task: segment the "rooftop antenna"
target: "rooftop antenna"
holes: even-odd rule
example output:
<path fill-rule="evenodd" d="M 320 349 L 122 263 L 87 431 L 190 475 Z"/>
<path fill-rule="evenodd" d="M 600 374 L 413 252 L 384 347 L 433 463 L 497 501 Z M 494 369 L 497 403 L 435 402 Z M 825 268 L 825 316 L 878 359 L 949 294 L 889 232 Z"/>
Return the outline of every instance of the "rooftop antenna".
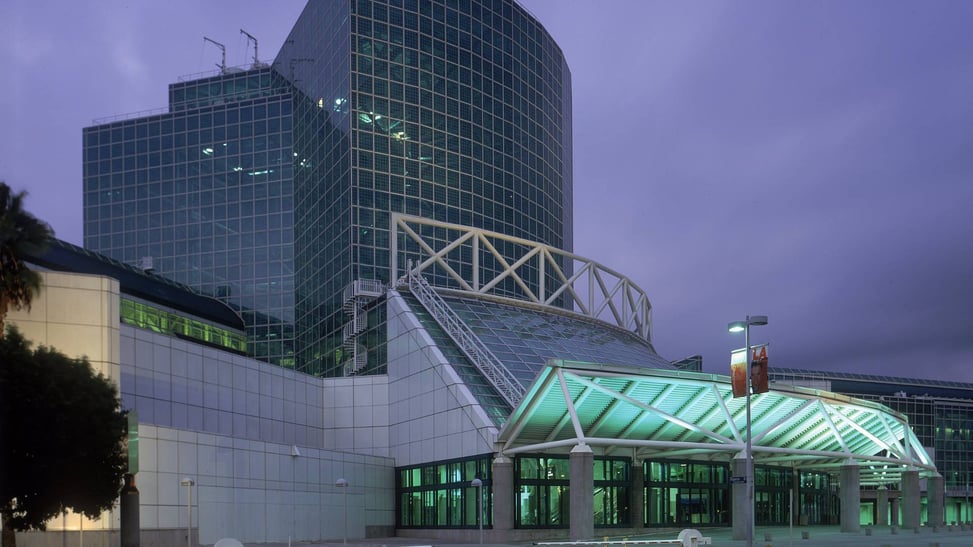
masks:
<path fill-rule="evenodd" d="M 257 40 L 254 36 L 242 29 L 240 29 L 240 33 L 244 34 L 247 38 L 248 42 L 252 41 L 254 45 L 254 49 L 253 60 L 251 68 L 260 68 L 266 65 L 260 62 L 258 54 L 258 44 Z"/>
<path fill-rule="evenodd" d="M 204 36 L 204 42 L 209 42 L 215 45 L 221 49 L 222 54 L 221 63 L 218 65 L 220 69 L 221 74 L 226 74 L 226 50 L 224 45 L 209 38 Z"/>

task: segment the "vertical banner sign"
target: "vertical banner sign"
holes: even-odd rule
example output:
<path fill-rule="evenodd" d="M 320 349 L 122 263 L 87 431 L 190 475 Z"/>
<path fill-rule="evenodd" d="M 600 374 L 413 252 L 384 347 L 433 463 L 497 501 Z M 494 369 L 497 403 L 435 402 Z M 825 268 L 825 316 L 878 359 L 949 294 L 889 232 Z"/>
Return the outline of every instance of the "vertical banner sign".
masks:
<path fill-rule="evenodd" d="M 767 347 L 763 346 L 758 348 L 753 348 L 751 363 L 751 384 L 753 393 L 764 393 L 769 391 L 768 378 L 768 364 Z"/>
<path fill-rule="evenodd" d="M 730 365 L 732 390 L 734 398 L 747 396 L 747 375 L 746 350 L 743 349 L 731 352 L 731 361 Z"/>

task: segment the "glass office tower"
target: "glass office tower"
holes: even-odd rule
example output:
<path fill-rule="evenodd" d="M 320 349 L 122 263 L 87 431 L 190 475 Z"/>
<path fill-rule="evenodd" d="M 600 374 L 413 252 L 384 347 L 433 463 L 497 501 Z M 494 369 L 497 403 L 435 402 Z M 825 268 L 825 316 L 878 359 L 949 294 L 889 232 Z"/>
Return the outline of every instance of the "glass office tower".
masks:
<path fill-rule="evenodd" d="M 246 324 L 251 354 L 281 366 L 294 367 L 293 325 L 294 321 L 292 98 L 279 77 L 269 67 L 258 68 L 170 85 L 169 113 L 122 120 L 84 129 L 84 246 L 125 263 L 149 269 L 226 302 L 239 311 Z"/>
<path fill-rule="evenodd" d="M 512 0 L 310 0 L 270 68 L 247 71 L 267 78 L 266 98 L 282 108 L 261 113 L 267 124 L 251 119 L 250 135 L 208 135 L 173 144 L 172 155 L 160 158 L 159 195 L 152 194 L 150 173 L 122 170 L 116 186 L 110 155 L 108 173 L 87 167 L 101 161 L 102 132 L 112 154 L 112 131 L 125 124 L 153 123 L 144 118 L 86 129 L 85 243 L 89 248 L 130 263 L 151 255 L 157 272 L 231 301 L 252 282 L 253 298 L 235 302 L 280 330 L 249 331 L 256 335 L 287 340 L 281 347 L 293 352 L 294 366 L 310 373 L 332 376 L 342 374 L 342 328 L 347 322 L 343 290 L 358 278 L 390 282 L 390 213 L 399 212 L 488 230 L 572 250 L 571 110 L 570 73 L 559 47 L 537 20 Z M 205 88 L 223 103 L 203 100 L 171 102 L 170 112 L 150 119 L 195 119 L 198 125 L 180 131 L 213 131 L 218 123 L 203 113 L 212 109 L 230 111 L 253 99 L 215 91 L 216 83 L 238 76 L 228 74 L 173 86 Z M 210 186 L 190 186 L 196 197 L 208 192 L 206 211 L 193 213 L 197 205 L 175 200 L 170 213 L 157 212 L 157 221 L 128 234 L 126 208 L 149 213 L 154 199 L 161 209 L 171 183 L 174 195 L 194 177 L 205 177 Z M 270 137 L 270 116 L 279 116 L 277 147 L 251 151 L 253 162 L 234 173 L 235 165 L 217 163 L 217 154 L 235 139 Z M 179 214 L 185 208 L 186 232 L 212 223 L 212 235 L 199 234 L 200 249 L 178 245 L 181 236 L 166 216 Z M 280 231 L 254 246 L 266 250 L 266 256 L 251 254 L 242 237 Z M 223 205 L 240 225 L 228 225 L 225 240 L 215 216 Z M 128 138 L 123 129 L 119 143 L 122 151 L 135 140 L 133 163 L 142 162 L 137 133 Z M 242 200 L 243 187 L 256 182 L 255 176 L 267 181 L 266 193 L 248 192 L 246 209 Z M 204 257 L 212 253 L 253 259 L 230 266 Z M 101 204 L 106 192 L 121 191 L 119 209 Z M 368 371 L 385 372 L 382 358 L 370 359 Z M 381 339 L 381 316 L 375 313 L 368 320 Z M 237 286 L 224 280 L 237 274 Z M 257 214 L 267 218 L 257 227 Z"/>

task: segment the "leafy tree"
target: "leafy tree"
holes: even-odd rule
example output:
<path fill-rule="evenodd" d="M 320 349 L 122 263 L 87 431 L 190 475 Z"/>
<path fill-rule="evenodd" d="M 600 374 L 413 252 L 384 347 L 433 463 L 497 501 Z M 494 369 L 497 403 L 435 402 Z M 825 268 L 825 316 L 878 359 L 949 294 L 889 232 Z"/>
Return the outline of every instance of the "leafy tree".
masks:
<path fill-rule="evenodd" d="M 5 316 L 9 308 L 29 310 L 33 296 L 39 290 L 40 282 L 39 275 L 25 266 L 24 257 L 29 253 L 42 250 L 53 233 L 49 225 L 39 220 L 22 208 L 26 192 L 14 193 L 6 183 L 0 180 L 0 336 L 2 336 Z"/>
<path fill-rule="evenodd" d="M 122 445 L 127 429 L 126 415 L 121 409 L 117 389 L 108 378 L 94 372 L 86 358 L 74 359 L 47 347 L 34 348 L 15 327 L 9 326 L 5 337 L 0 337 L 0 514 L 3 518 L 3 546 L 11 546 L 15 543 L 14 530 L 44 529 L 45 522 L 67 509 L 94 518 L 112 506 L 119 493 L 127 461 Z"/>

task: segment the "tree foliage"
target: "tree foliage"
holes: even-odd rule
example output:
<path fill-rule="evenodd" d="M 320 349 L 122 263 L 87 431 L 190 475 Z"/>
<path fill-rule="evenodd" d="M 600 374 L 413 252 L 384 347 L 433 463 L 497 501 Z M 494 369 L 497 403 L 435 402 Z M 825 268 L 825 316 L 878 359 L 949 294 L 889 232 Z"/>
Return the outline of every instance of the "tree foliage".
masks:
<path fill-rule="evenodd" d="M 28 254 L 42 250 L 53 233 L 49 225 L 39 220 L 22 207 L 26 192 L 14 193 L 6 183 L 0 181 L 0 336 L 3 332 L 4 319 L 9 308 L 29 310 L 33 296 L 39 290 L 40 279 L 38 274 L 25 266 L 24 259 Z"/>
<path fill-rule="evenodd" d="M 66 509 L 94 518 L 112 506 L 119 493 L 127 461 L 122 445 L 127 431 L 127 418 L 121 408 L 117 390 L 113 383 L 101 373 L 96 374 L 86 358 L 74 359 L 47 347 L 34 348 L 15 327 L 11 326 L 0 340 L 0 508 L 5 532 L 12 530 L 44 529 L 44 523 Z"/>

